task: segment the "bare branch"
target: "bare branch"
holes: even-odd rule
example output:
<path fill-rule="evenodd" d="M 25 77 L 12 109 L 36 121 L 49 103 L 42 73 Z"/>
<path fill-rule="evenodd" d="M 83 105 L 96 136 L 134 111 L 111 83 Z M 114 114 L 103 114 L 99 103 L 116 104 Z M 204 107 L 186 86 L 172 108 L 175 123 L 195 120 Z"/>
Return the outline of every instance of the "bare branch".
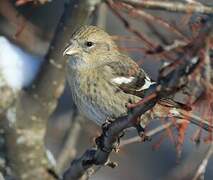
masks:
<path fill-rule="evenodd" d="M 116 9 L 115 5 L 111 0 L 107 0 L 106 2 L 108 6 L 114 13 L 123 23 L 125 27 L 126 28 L 142 41 L 144 42 L 146 47 L 151 48 L 155 48 L 157 45 L 150 41 L 148 37 L 145 34 L 138 31 L 130 25 L 130 24 L 125 17 L 123 17 L 121 13 Z"/>
<path fill-rule="evenodd" d="M 122 6 L 120 7 L 126 11 L 124 12 L 127 12 L 129 16 L 134 17 L 132 18 L 137 18 L 141 17 L 146 20 L 153 22 L 156 22 L 157 23 L 171 32 L 175 33 L 177 35 L 183 39 L 183 40 L 188 41 L 189 41 L 186 37 L 186 36 L 181 33 L 183 32 L 181 32 L 173 26 L 168 22 L 164 20 L 159 17 L 151 15 L 151 14 L 139 9 L 134 8 L 134 7 L 127 4 L 121 3 L 120 2 L 119 7 Z"/>
<path fill-rule="evenodd" d="M 30 22 L 17 11 L 10 1 L 6 0 L 1 0 L 0 3 L 0 14 L 8 21 L 3 23 L 0 28 L 0 32 L 10 39 L 14 41 L 22 47 L 28 51 L 34 54 L 39 55 L 45 55 L 47 51 L 49 44 L 49 43 L 48 39 L 45 39 L 41 36 L 43 36 L 43 32 L 37 27 Z"/>
<path fill-rule="evenodd" d="M 206 155 L 199 166 L 194 177 L 193 176 L 193 180 L 199 180 L 204 179 L 204 175 L 206 170 L 206 168 L 208 164 L 208 162 L 211 157 L 213 153 L 213 143 L 211 143 L 211 144 L 206 154 Z"/>
<path fill-rule="evenodd" d="M 120 2 L 126 3 L 131 5 L 135 7 L 136 8 L 145 8 L 150 9 L 163 10 L 173 12 L 191 13 L 200 13 L 213 14 L 213 7 L 205 6 L 200 4 L 194 3 L 188 3 L 186 4 L 178 2 L 157 1 L 153 1 L 151 0 L 147 1 L 131 0 L 117 0 Z"/>
<path fill-rule="evenodd" d="M 170 122 L 163 124 L 153 129 L 146 132 L 146 136 L 148 136 L 149 138 L 153 138 L 151 137 L 155 136 L 169 128 L 173 126 L 174 124 L 174 122 Z M 138 142 L 142 142 L 143 141 L 141 137 L 137 136 L 135 137 L 134 137 L 124 140 L 122 140 L 119 147 L 121 147 L 134 143 Z M 175 122 L 175 123 L 180 124 L 186 121 L 184 120 L 180 120 L 180 119 Z"/>
<path fill-rule="evenodd" d="M 49 169 L 54 169 L 55 164 L 51 164 L 48 160 L 53 158 L 50 151 L 45 148 L 43 139 L 45 134 L 47 121 L 57 105 L 58 99 L 61 95 L 64 89 L 65 73 L 64 69 L 65 59 L 62 55 L 63 49 L 66 45 L 72 32 L 79 26 L 86 23 L 94 9 L 96 4 L 83 0 L 76 0 L 72 1 L 67 1 L 65 5 L 65 10 L 57 27 L 56 32 L 47 56 L 45 57 L 45 61 L 39 74 L 32 86 L 25 91 L 22 91 L 18 99 L 8 111 L 8 121 L 4 121 L 4 125 L 2 128 L 5 133 L 5 142 L 7 149 L 4 153 L 8 160 L 8 165 L 11 169 L 15 178 L 24 180 L 29 179 L 35 180 L 42 179 L 56 179 L 50 172 Z"/>

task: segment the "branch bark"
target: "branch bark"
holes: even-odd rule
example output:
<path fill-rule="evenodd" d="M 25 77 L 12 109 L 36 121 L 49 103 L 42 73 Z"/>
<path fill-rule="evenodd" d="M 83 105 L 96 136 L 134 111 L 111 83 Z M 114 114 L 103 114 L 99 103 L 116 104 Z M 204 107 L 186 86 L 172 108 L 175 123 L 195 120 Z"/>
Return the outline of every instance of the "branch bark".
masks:
<path fill-rule="evenodd" d="M 96 4 L 89 0 L 75 0 L 66 2 L 64 12 L 57 27 L 55 35 L 50 48 L 38 77 L 30 88 L 25 91 L 20 92 L 20 95 L 14 105 L 8 110 L 7 115 L 8 121 L 4 121 L 3 129 L 5 136 L 5 143 L 7 151 L 5 151 L 7 162 L 13 173 L 13 178 L 22 180 L 29 179 L 33 180 L 48 179 L 55 179 L 48 170 L 50 168 L 54 168 L 55 164 L 50 163 L 46 154 L 52 157 L 50 152 L 45 149 L 43 138 L 45 134 L 47 121 L 54 110 L 57 104 L 58 99 L 61 95 L 64 88 L 65 74 L 64 72 L 65 60 L 62 55 L 63 49 L 66 45 L 73 30 L 85 23 L 86 23 L 94 9 Z"/>

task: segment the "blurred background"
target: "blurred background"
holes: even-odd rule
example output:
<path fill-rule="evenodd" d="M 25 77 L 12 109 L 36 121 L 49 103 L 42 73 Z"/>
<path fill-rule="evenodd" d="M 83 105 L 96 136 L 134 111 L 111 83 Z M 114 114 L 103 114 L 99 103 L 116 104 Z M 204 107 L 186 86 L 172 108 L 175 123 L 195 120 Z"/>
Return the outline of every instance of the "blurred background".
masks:
<path fill-rule="evenodd" d="M 6 179 L 32 179 L 27 176 L 19 176 L 23 172 L 16 167 L 17 159 L 24 159 L 15 153 L 27 154 L 30 148 L 35 149 L 34 145 L 25 147 L 21 142 L 25 142 L 25 138 L 15 138 L 14 136 L 22 134 L 22 130 L 26 129 L 29 130 L 34 124 L 36 128 L 35 134 L 39 134 L 41 129 L 44 136 L 45 146 L 48 150 L 47 156 L 53 165 L 47 165 L 52 168 L 56 160 L 60 164 L 56 169 L 60 174 L 66 169 L 73 158 L 78 157 L 84 153 L 84 151 L 94 145 L 94 138 L 101 134 L 101 128 L 92 122 L 84 118 L 76 109 L 73 103 L 70 91 L 63 74 L 64 70 L 55 71 L 48 68 L 50 63 L 57 67 L 63 66 L 63 60 L 62 53 L 66 44 L 74 29 L 75 29 L 83 24 L 81 20 L 77 21 L 79 14 L 75 15 L 70 12 L 70 19 L 67 25 L 67 31 L 61 33 L 59 23 L 66 24 L 68 17 L 64 17 L 65 22 L 61 21 L 65 12 L 64 6 L 71 9 L 68 0 L 37 1 L 17 0 L 0 0 L 0 74 L 1 100 L 7 103 L 0 106 L 4 110 L 0 110 L 2 121 L 1 119 L 0 168 L 2 173 Z M 198 128 L 190 124 L 185 133 L 184 141 L 179 152 L 175 143 L 166 132 L 161 133 L 148 142 L 130 144 L 121 148 L 118 153 L 113 152 L 110 159 L 118 163 L 118 167 L 112 169 L 108 167 L 103 167 L 89 179 L 100 180 L 115 180 L 122 179 L 127 180 L 131 179 L 135 180 L 182 179 L 189 179 L 201 162 L 209 148 L 209 143 L 204 142 L 204 138 L 208 136 L 208 132 L 202 131 L 201 143 L 197 144 L 192 140 L 194 135 Z M 144 43 L 136 38 L 124 25 L 124 24 L 109 8 L 106 4 L 92 1 L 95 10 L 92 12 L 84 23 L 96 25 L 101 27 L 111 34 L 119 46 L 120 50 L 128 54 L 156 81 L 159 69 L 166 60 L 162 57 L 150 56 L 140 50 L 146 47 Z M 133 27 L 142 32 L 156 44 L 168 45 L 173 43 L 175 39 L 181 40 L 183 38 L 174 33 L 169 33 L 169 31 L 155 22 L 148 19 L 131 18 L 130 14 L 122 12 L 122 14 Z M 165 20 L 171 23 L 187 37 L 192 37 L 192 33 L 188 21 L 191 17 L 183 13 L 173 13 L 165 11 L 155 10 L 145 10 L 144 12 L 148 13 Z M 213 159 L 210 158 L 205 175 L 205 179 L 209 180 L 213 179 Z M 40 111 L 37 105 L 29 111 L 32 102 L 34 104 L 34 99 L 41 104 L 45 101 L 54 100 L 54 104 L 47 103 L 43 105 L 44 109 Z M 83 19 L 84 17 L 83 13 L 91 13 L 86 11 L 93 5 L 88 6 L 83 3 L 83 8 L 73 10 L 73 12 L 80 11 Z M 163 123 L 162 121 L 155 120 L 146 128 L 149 130 Z M 46 120 L 33 120 L 33 112 L 37 113 L 41 112 L 41 118 Z M 132 131 L 123 138 L 137 136 L 136 132 Z M 30 176 L 34 179 L 43 179 L 35 175 L 40 171 L 35 171 Z M 206 0 L 201 2 L 212 7 L 212 1 Z M 55 78 L 56 82 L 56 87 L 47 84 Z M 36 95 L 41 96 L 44 94 L 49 98 L 39 100 Z M 28 132 L 27 137 L 32 141 L 37 138 L 29 138 L 35 135 Z M 34 88 L 31 82 L 36 82 L 43 80 Z M 178 136 L 178 131 L 173 129 L 173 136 Z M 80 6 L 81 1 L 71 1 L 71 4 L 76 3 Z M 42 72 L 44 79 L 38 78 L 38 74 Z M 205 107 L 199 109 L 201 113 Z M 28 167 L 23 167 L 26 172 Z M 188 3 L 185 0 L 179 2 Z M 16 173 L 12 173 L 14 168 Z M 25 116 L 26 114 L 26 118 L 19 118 Z M 38 90 L 37 94 L 34 89 Z M 52 89 L 56 90 L 51 93 Z M 20 123 L 17 122 L 21 119 Z"/>

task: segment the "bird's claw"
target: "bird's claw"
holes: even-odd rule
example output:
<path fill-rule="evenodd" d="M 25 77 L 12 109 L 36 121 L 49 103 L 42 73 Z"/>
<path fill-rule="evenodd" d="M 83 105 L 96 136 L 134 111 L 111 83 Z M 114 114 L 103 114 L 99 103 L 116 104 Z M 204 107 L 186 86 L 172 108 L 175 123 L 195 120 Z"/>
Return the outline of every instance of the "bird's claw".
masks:
<path fill-rule="evenodd" d="M 108 128 L 109 130 L 109 126 L 114 120 L 111 118 L 107 118 L 104 124 L 102 124 L 102 132 L 103 132 L 101 136 L 97 137 L 95 140 L 97 146 L 102 150 L 106 152 L 110 152 L 111 150 L 115 150 L 113 151 L 117 152 L 119 151 L 120 139 L 123 135 L 124 137 L 124 132 L 122 132 L 116 140 L 116 141 L 111 148 L 106 148 L 104 144 L 105 137 L 109 136 L 107 134 Z"/>
<path fill-rule="evenodd" d="M 104 140 L 104 136 L 105 136 L 103 133 L 102 135 L 96 138 L 95 140 L 96 144 L 98 147 L 99 148 L 103 151 L 108 153 L 112 152 L 110 151 L 115 147 L 111 148 L 107 148 L 105 145 Z"/>
<path fill-rule="evenodd" d="M 104 144 L 104 135 L 100 135 L 102 136 L 97 137 L 95 140 L 97 146 L 102 150 L 106 152 L 110 152 L 112 150 L 116 151 L 114 152 L 119 152 L 120 138 L 117 138 L 117 141 L 113 144 L 112 148 L 106 148 Z"/>
<path fill-rule="evenodd" d="M 114 168 L 118 166 L 118 163 L 110 161 L 109 159 L 105 165 L 111 168 Z"/>
<path fill-rule="evenodd" d="M 142 142 L 147 141 L 151 141 L 152 139 L 144 133 L 142 133 L 141 135 L 140 133 L 141 140 Z"/>
<path fill-rule="evenodd" d="M 120 148 L 119 149 L 120 143 L 120 137 L 121 137 L 120 135 L 117 139 L 117 140 L 113 145 L 113 149 L 117 154 L 119 152 Z"/>
<path fill-rule="evenodd" d="M 139 122 L 137 125 L 136 123 L 136 128 L 139 136 L 140 136 L 142 141 L 151 141 L 151 138 L 150 137 L 146 135 L 145 130 L 140 124 Z"/>
<path fill-rule="evenodd" d="M 107 117 L 104 123 L 102 125 L 102 129 L 104 133 L 108 128 L 108 127 L 114 120 L 114 119 Z"/>

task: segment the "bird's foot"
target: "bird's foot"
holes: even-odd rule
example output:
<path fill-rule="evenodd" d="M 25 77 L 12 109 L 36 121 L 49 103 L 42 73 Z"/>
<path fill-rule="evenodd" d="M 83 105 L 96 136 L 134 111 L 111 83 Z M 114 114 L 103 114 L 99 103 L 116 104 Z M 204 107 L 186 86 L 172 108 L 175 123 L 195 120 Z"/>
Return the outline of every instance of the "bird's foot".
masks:
<path fill-rule="evenodd" d="M 108 149 L 105 145 L 105 141 L 104 143 L 105 136 L 104 138 L 105 135 L 103 133 L 102 135 L 96 138 L 95 140 L 96 144 L 102 151 L 110 153 L 113 149 L 115 152 L 119 152 L 120 138 L 117 138 L 115 142 L 112 146 L 113 147 L 108 147 Z"/>
<path fill-rule="evenodd" d="M 120 138 L 121 138 L 126 134 L 123 132 L 122 131 L 114 144 L 113 150 L 117 153 L 119 152 L 120 148 L 119 149 L 120 143 Z"/>
<path fill-rule="evenodd" d="M 110 153 L 112 149 L 110 148 L 106 148 L 104 140 L 105 139 L 104 135 L 105 136 L 103 133 L 102 135 L 96 138 L 95 140 L 97 147 L 101 149 L 101 150 L 105 152 Z"/>
<path fill-rule="evenodd" d="M 143 142 L 146 141 L 151 141 L 151 138 L 150 137 L 146 135 L 145 130 L 141 125 L 139 122 L 138 124 L 135 125 L 137 126 L 135 126 L 137 130 L 138 134 L 141 138 L 141 139 Z"/>
<path fill-rule="evenodd" d="M 144 133 L 142 133 L 141 135 L 140 133 L 141 140 L 142 142 L 147 141 L 151 141 L 152 139 Z"/>
<path fill-rule="evenodd" d="M 102 125 L 102 128 L 103 132 L 107 130 L 109 127 L 109 125 L 115 120 L 113 118 L 107 117 L 105 121 Z"/>
<path fill-rule="evenodd" d="M 114 121 L 115 120 L 111 118 L 107 118 L 105 122 L 102 126 L 102 135 L 96 138 L 95 141 L 97 146 L 102 150 L 106 152 L 111 152 L 111 150 L 115 150 L 113 151 L 117 152 L 119 151 L 120 139 L 124 134 L 124 132 L 121 133 L 117 139 L 116 137 L 116 140 L 111 147 L 106 147 L 105 145 L 105 141 L 108 136 L 109 136 L 109 132 L 108 131 L 110 127 L 110 126 Z"/>
<path fill-rule="evenodd" d="M 125 104 L 125 106 L 127 109 L 127 113 L 129 114 L 133 112 L 133 107 L 135 107 L 135 103 L 132 103 L 134 102 L 130 99 L 129 98 L 128 103 Z"/>
<path fill-rule="evenodd" d="M 110 160 L 108 160 L 105 165 L 111 168 L 114 168 L 118 166 L 118 163 L 114 162 Z"/>

